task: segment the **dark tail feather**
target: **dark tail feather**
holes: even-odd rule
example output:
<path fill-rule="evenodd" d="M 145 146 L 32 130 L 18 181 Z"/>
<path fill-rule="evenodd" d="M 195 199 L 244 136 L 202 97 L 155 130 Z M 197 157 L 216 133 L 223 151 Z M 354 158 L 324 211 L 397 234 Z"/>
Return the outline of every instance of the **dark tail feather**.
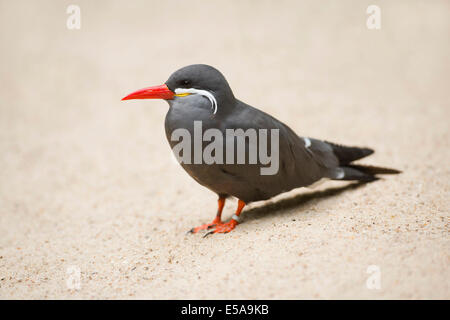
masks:
<path fill-rule="evenodd" d="M 360 171 L 351 167 L 341 167 L 339 168 L 343 170 L 339 172 L 341 173 L 333 180 L 341 180 L 350 181 L 350 180 L 354 181 L 354 180 L 358 181 L 369 182 L 377 180 L 378 179 L 380 179 L 374 175 L 366 173 L 362 171 Z"/>
<path fill-rule="evenodd" d="M 398 174 L 402 172 L 399 170 L 388 168 L 374 166 L 366 165 L 360 165 L 352 164 L 347 166 L 347 167 L 355 169 L 364 173 L 372 175 L 381 174 Z"/>
<path fill-rule="evenodd" d="M 336 144 L 326 141 L 326 143 L 330 145 L 332 148 L 334 153 L 338 159 L 340 165 L 346 165 L 353 161 L 363 158 L 374 153 L 374 150 L 369 148 L 349 147 Z"/>
<path fill-rule="evenodd" d="M 374 181 L 380 179 L 375 175 L 380 174 L 397 174 L 401 173 L 401 171 L 394 169 L 380 167 L 360 165 L 346 165 L 348 166 L 339 167 L 343 171 L 338 171 L 338 173 L 334 179 L 335 180 L 354 180 L 358 181 L 369 182 Z"/>
<path fill-rule="evenodd" d="M 350 164 L 354 161 L 365 157 L 375 152 L 369 148 L 349 147 L 327 142 L 325 142 L 331 146 L 334 154 L 339 159 L 339 168 L 335 171 L 332 179 L 337 180 L 354 180 L 368 182 L 380 179 L 375 175 L 382 174 L 399 174 L 401 171 L 394 169 L 373 166 L 356 164 Z"/>

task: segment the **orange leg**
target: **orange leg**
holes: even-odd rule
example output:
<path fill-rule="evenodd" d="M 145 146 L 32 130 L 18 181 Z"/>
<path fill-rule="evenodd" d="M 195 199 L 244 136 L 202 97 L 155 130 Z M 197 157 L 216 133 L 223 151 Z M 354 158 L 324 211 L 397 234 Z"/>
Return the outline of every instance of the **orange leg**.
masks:
<path fill-rule="evenodd" d="M 225 198 L 219 198 L 218 201 L 218 209 L 217 214 L 215 218 L 211 223 L 205 224 L 202 225 L 191 229 L 189 232 L 190 233 L 196 233 L 202 230 L 207 230 L 212 228 L 215 226 L 222 225 L 221 216 L 225 203 Z"/>
<path fill-rule="evenodd" d="M 211 234 L 216 233 L 227 233 L 231 231 L 235 228 L 238 223 L 239 219 L 239 217 L 245 205 L 246 205 L 244 201 L 240 200 L 239 199 L 237 209 L 235 213 L 229 222 L 220 224 L 215 227 L 214 230 L 211 231 L 206 234 L 205 237 Z"/>

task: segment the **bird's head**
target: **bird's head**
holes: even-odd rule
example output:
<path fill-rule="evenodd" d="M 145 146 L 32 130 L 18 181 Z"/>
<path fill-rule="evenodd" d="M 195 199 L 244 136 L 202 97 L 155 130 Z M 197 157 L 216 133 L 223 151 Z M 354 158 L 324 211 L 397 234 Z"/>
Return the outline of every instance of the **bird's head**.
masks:
<path fill-rule="evenodd" d="M 234 96 L 230 87 L 224 76 L 216 69 L 210 66 L 202 64 L 197 64 L 184 67 L 174 72 L 163 85 L 144 88 L 134 92 L 123 98 L 122 100 L 141 99 L 160 99 L 171 100 L 176 97 L 181 98 L 194 94 L 203 96 L 210 101 L 213 113 L 216 113 L 219 105 L 225 104 L 234 101 Z"/>

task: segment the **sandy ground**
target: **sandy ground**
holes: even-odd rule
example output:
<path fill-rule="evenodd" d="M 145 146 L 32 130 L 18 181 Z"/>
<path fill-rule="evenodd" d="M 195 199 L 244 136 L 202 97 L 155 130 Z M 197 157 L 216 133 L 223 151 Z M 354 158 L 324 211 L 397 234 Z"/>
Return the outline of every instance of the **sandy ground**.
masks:
<path fill-rule="evenodd" d="M 381 30 L 366 29 L 366 8 L 372 1 L 233 2 L 195 1 L 4 1 L 0 2 L 1 53 L 0 72 L 0 298 L 61 298 L 65 299 L 94 298 L 225 298 L 287 299 L 310 298 L 450 298 L 449 180 L 450 176 L 449 9 L 449 1 L 376 1 L 382 11 Z M 374 147 L 377 152 L 363 163 L 391 166 L 405 172 L 368 185 L 354 187 L 342 182 L 326 182 L 315 188 L 295 190 L 266 202 L 253 203 L 243 213 L 243 222 L 231 234 L 204 237 L 184 234 L 189 228 L 211 220 L 216 212 L 216 195 L 194 182 L 172 159 L 162 126 L 167 108 L 165 101 L 144 101 L 120 102 L 120 98 L 138 88 L 163 83 L 174 69 L 193 63 L 207 63 L 220 69 L 227 77 L 237 97 L 279 118 L 300 134 L 348 144 Z M 66 29 L 66 6 L 75 2 L 81 7 L 82 22 L 80 31 Z M 380 279 L 381 288 L 367 287 L 367 279 Z M 223 216 L 230 217 L 237 202 L 228 203 Z M 366 271 L 375 265 L 373 274 Z"/>

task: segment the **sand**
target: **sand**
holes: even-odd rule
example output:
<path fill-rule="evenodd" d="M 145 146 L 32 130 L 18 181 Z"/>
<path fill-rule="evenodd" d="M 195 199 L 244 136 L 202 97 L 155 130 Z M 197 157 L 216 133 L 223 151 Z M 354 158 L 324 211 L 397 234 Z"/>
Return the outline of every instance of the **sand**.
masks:
<path fill-rule="evenodd" d="M 366 25 L 368 1 L 217 2 L 213 1 L 76 1 L 81 9 L 81 30 L 66 29 L 66 8 L 72 1 L 0 1 L 1 54 L 0 73 L 0 298 L 26 299 L 138 299 L 326 299 L 414 299 L 450 299 L 449 179 L 450 147 L 449 1 L 376 1 L 382 11 L 381 30 L 368 30 Z M 404 173 L 362 186 L 327 181 L 311 189 L 297 189 L 267 201 L 250 204 L 243 213 L 243 221 L 232 233 L 207 237 L 185 234 L 190 228 L 212 220 L 216 210 L 216 195 L 196 183 L 173 161 L 164 132 L 164 117 L 168 107 L 164 101 L 119 101 L 124 95 L 143 87 L 163 83 L 175 69 L 193 63 L 205 63 L 215 66 L 226 75 L 237 97 L 279 118 L 300 134 L 345 144 L 371 146 L 377 153 L 361 162 L 401 169 Z M 237 201 L 228 201 L 223 217 L 231 217 Z"/>

